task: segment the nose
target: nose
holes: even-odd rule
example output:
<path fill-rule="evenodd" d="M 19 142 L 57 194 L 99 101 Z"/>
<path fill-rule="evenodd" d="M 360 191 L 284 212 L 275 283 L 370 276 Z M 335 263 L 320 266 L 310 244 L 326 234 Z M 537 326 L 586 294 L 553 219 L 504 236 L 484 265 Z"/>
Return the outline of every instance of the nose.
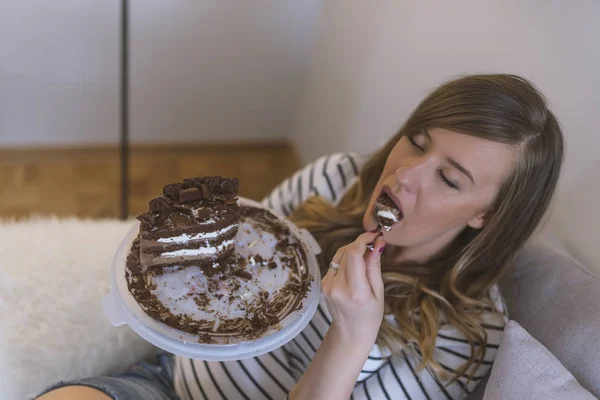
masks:
<path fill-rule="evenodd" d="M 419 190 L 419 185 L 424 182 L 423 175 L 427 165 L 428 159 L 424 157 L 420 157 L 412 160 L 407 160 L 408 162 L 396 169 L 395 176 L 401 187 L 405 190 L 411 193 L 415 193 Z"/>

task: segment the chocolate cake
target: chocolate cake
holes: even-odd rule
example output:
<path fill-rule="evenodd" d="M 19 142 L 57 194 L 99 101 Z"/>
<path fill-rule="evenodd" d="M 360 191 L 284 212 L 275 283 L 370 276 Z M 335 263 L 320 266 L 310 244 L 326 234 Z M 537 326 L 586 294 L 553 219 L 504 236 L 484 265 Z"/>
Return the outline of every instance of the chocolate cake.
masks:
<path fill-rule="evenodd" d="M 140 230 L 140 261 L 143 269 L 213 262 L 226 257 L 232 252 L 239 222 L 239 209 L 237 202 L 238 180 L 215 177 L 190 178 L 181 183 L 176 183 L 165 186 L 161 196 L 150 201 L 149 211 L 137 217 L 141 221 Z"/>
<path fill-rule="evenodd" d="M 402 219 L 402 215 L 400 211 L 389 196 L 384 193 L 379 196 L 376 202 L 374 208 L 374 219 L 376 223 L 388 230 L 390 229 L 392 225 Z"/>
<path fill-rule="evenodd" d="M 313 280 L 308 270 L 306 248 L 292 232 L 285 222 L 266 209 L 237 204 L 238 181 L 212 177 L 188 179 L 181 183 L 166 186 L 162 196 L 151 201 L 149 211 L 138 218 L 141 222 L 139 235 L 132 243 L 125 270 L 128 289 L 147 315 L 171 327 L 196 336 L 198 343 L 233 344 L 252 340 L 279 329 L 283 320 L 294 311 L 300 309 Z M 217 251 L 201 251 L 173 256 L 173 251 L 210 249 Z"/>

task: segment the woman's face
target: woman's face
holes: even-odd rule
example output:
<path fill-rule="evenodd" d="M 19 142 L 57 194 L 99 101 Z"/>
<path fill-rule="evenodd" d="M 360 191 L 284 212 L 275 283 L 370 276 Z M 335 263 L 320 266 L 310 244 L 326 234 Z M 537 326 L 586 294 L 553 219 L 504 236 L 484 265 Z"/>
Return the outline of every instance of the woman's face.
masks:
<path fill-rule="evenodd" d="M 388 194 L 400 208 L 402 216 L 388 231 L 384 231 L 384 239 L 390 244 L 407 248 L 416 247 L 436 252 L 442 249 L 466 227 L 482 228 L 486 221 L 486 216 L 503 182 L 512 170 L 515 150 L 511 146 L 439 128 L 433 128 L 409 137 L 404 137 L 395 145 L 386 162 L 384 170 L 376 186 L 363 219 L 364 228 L 368 231 L 377 228 L 373 215 L 374 207 L 383 192 Z"/>

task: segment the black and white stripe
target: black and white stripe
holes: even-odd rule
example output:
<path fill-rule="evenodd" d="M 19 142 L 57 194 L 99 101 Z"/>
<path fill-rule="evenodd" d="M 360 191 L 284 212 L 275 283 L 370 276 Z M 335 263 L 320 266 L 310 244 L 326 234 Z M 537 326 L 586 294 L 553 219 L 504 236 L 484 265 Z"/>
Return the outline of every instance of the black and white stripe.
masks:
<path fill-rule="evenodd" d="M 335 153 L 318 159 L 285 180 L 278 186 L 263 200 L 263 204 L 278 213 L 286 216 L 293 212 L 297 206 L 313 195 L 319 195 L 334 203 L 338 202 L 345 190 L 351 186 L 359 172 L 358 165 L 358 158 L 355 154 L 341 153 Z"/>
<path fill-rule="evenodd" d="M 279 349 L 252 359 L 230 362 L 210 362 L 177 357 L 175 365 L 175 390 L 182 400 L 217 399 L 283 399 L 307 368 L 331 324 L 331 319 L 323 299 L 321 300 L 316 313 L 305 329 L 295 338 Z M 490 309 L 482 314 L 488 336 L 485 360 L 476 372 L 476 380 L 467 383 L 463 378 L 447 386 L 428 368 L 416 372 L 420 361 L 419 348 L 393 356 L 375 346 L 365 363 L 359 376 L 351 398 L 356 400 L 383 399 L 462 399 L 476 387 L 478 380 L 488 372 L 502 336 L 502 330 L 507 318 L 500 318 Z M 318 159 L 282 182 L 262 203 L 279 214 L 287 216 L 310 196 L 319 195 L 335 204 L 342 198 L 345 192 L 356 180 L 362 162 L 355 154 L 336 153 Z M 448 371 L 453 371 L 470 358 L 470 348 L 466 339 L 454 326 L 445 323 L 439 331 L 433 358 Z M 495 308 L 505 313 L 506 309 L 495 287 Z"/>

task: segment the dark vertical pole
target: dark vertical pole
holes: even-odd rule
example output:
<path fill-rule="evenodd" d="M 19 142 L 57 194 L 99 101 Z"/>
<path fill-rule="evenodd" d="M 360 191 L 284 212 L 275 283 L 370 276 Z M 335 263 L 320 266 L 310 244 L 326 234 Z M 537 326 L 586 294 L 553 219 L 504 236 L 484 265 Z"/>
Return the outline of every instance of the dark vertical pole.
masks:
<path fill-rule="evenodd" d="M 127 219 L 128 215 L 129 173 L 129 147 L 128 143 L 129 135 L 129 111 L 128 107 L 129 99 L 129 61 L 128 56 L 129 48 L 129 38 L 128 25 L 129 21 L 128 8 L 128 0 L 121 0 L 121 34 L 120 53 L 121 57 L 120 74 L 121 79 L 120 86 L 120 133 L 121 143 L 120 147 L 121 181 L 121 196 L 120 213 L 121 219 Z"/>

